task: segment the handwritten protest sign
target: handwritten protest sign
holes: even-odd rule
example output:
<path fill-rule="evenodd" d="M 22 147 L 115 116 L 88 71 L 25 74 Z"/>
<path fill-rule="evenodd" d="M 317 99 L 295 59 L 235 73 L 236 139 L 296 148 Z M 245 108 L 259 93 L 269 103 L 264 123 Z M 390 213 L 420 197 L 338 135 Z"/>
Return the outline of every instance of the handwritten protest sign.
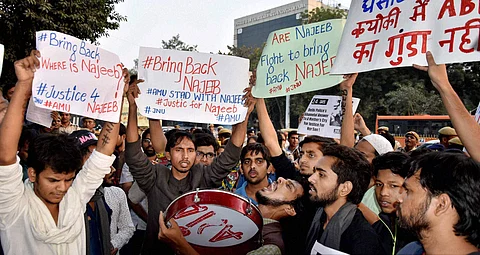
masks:
<path fill-rule="evenodd" d="M 340 138 L 342 119 L 342 111 L 341 106 L 342 98 L 339 96 L 331 96 L 316 95 L 312 99 L 299 126 L 298 131 L 301 134 L 312 135 L 316 135 L 333 138 Z M 353 112 L 355 113 L 356 110 L 360 101 L 358 98 L 353 98 Z"/>
<path fill-rule="evenodd" d="M 248 86 L 249 78 L 249 60 L 230 56 L 152 48 L 141 47 L 139 56 L 140 64 L 138 74 L 145 82 L 139 84 L 141 95 L 136 101 L 142 115 L 155 119 L 221 124 L 233 124 L 241 122 L 245 119 L 247 108 L 243 107 L 243 89 Z"/>
<path fill-rule="evenodd" d="M 426 65 L 425 53 L 431 50 L 437 63 L 450 63 L 476 61 L 480 60 L 480 43 L 479 39 L 480 23 L 480 1 L 450 0 L 357 0 L 352 2 L 339 51 L 332 73 L 347 73 L 360 72 L 378 69 L 406 66 L 414 64 Z"/>
<path fill-rule="evenodd" d="M 121 110 L 121 102 L 123 94 L 123 85 L 122 66 L 118 56 L 84 41 L 68 35 L 53 31 L 41 31 L 36 33 L 37 39 L 37 49 L 41 52 L 40 69 L 36 72 L 32 88 L 32 95 L 34 103 L 38 107 L 56 111 L 67 112 L 112 122 L 118 122 Z"/>
<path fill-rule="evenodd" d="M 334 86 L 342 81 L 342 77 L 335 75 L 329 75 L 331 69 L 334 64 L 344 25 L 346 20 L 337 19 L 289 28 L 271 32 L 264 48 L 257 67 L 256 78 L 257 76 L 256 85 L 252 90 L 252 94 L 256 97 L 263 98 L 275 97 L 296 94 L 322 89 Z"/>
<path fill-rule="evenodd" d="M 1 76 L 3 64 L 4 52 L 4 45 L 0 44 L 0 76 Z"/>

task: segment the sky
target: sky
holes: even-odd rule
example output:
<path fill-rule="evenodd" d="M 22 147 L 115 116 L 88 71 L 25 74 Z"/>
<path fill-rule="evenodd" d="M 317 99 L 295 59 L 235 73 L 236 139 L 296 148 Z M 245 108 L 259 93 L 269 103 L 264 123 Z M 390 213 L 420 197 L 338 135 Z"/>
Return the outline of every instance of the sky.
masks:
<path fill-rule="evenodd" d="M 167 41 L 179 33 L 181 41 L 191 45 L 198 45 L 197 50 L 201 52 L 228 52 L 227 45 L 233 45 L 234 27 L 234 19 L 290 3 L 295 2 L 294 0 L 202 0 L 198 1 L 176 0 L 138 0 L 132 1 L 126 0 L 116 6 L 116 11 L 127 18 L 127 22 L 121 22 L 118 30 L 109 31 L 109 37 L 103 37 L 99 39 L 100 47 L 119 55 L 122 62 L 127 68 L 132 68 L 134 64 L 133 60 L 138 58 L 139 46 L 160 48 L 162 40 Z M 327 0 L 323 2 L 336 1 L 345 7 L 349 7 L 351 0 Z"/>

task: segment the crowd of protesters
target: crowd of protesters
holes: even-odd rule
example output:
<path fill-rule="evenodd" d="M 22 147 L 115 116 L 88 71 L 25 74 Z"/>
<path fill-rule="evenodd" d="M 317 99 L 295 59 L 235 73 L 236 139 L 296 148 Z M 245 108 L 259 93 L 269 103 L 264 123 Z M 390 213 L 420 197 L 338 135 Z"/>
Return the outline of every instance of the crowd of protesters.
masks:
<path fill-rule="evenodd" d="M 444 127 L 438 131 L 439 143 L 421 146 L 419 135 L 413 130 L 406 132 L 404 147 L 389 133 L 389 127 L 379 127 L 375 134 L 366 126 L 362 116 L 351 111 L 352 93 L 357 74 L 347 75 L 340 86 L 344 102 L 341 135 L 340 140 L 312 135 L 306 137 L 293 130 L 287 133 L 276 130 L 271 122 L 264 99 L 252 97 L 250 86 L 245 91 L 245 105 L 248 109 L 246 120 L 229 129 L 211 124 L 205 129 L 184 129 L 180 127 L 164 132 L 160 120 L 149 119 L 149 129 L 140 132 L 137 121 L 138 86 L 142 81 L 124 71 L 125 97 L 129 104 L 128 125 L 106 122 L 99 130 L 95 119 L 83 117 L 80 126 L 72 124 L 70 112 L 51 112 L 52 124 L 49 128 L 26 123 L 24 115 L 31 93 L 35 70 L 39 65 L 40 52 L 33 50 L 31 55 L 14 63 L 18 82 L 4 87 L 0 99 L 0 238 L 3 254 L 198 254 L 194 247 L 186 241 L 175 219 L 166 219 L 164 213 L 171 202 L 183 194 L 200 189 L 218 189 L 244 197 L 258 208 L 263 217 L 262 245 L 247 254 L 392 254 L 479 254 L 480 234 L 480 128 L 465 108 L 449 83 L 445 65 L 437 65 L 429 51 L 426 55 L 428 66 L 414 68 L 427 71 L 449 114 L 454 127 Z M 259 130 L 248 128 L 249 114 L 256 108 Z M 253 74 L 251 85 L 256 82 Z"/>

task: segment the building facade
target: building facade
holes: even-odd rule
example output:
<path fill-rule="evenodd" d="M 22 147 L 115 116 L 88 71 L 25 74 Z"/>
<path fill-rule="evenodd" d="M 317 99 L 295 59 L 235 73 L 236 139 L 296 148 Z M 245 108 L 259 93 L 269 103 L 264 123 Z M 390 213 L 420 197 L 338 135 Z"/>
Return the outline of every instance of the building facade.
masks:
<path fill-rule="evenodd" d="M 262 48 L 270 33 L 277 30 L 290 27 L 301 25 L 302 21 L 301 13 L 312 10 L 316 8 L 335 6 L 337 5 L 336 0 L 302 0 L 250 15 L 243 17 L 234 20 L 234 44 L 237 48 L 243 46 L 256 48 L 257 47 Z"/>

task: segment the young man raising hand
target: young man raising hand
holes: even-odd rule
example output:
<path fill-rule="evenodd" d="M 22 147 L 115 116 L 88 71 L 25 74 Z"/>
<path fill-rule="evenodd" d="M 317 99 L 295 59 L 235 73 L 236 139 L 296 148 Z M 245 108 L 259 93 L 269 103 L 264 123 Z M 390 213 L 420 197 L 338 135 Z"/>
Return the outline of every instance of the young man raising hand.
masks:
<path fill-rule="evenodd" d="M 115 143 L 119 130 L 119 124 L 106 123 L 100 135 L 100 139 L 89 160 L 84 164 L 83 169 L 77 176 L 76 172 L 82 167 L 82 156 L 79 150 L 75 145 L 75 140 L 65 135 L 40 135 L 29 147 L 28 172 L 29 178 L 22 184 L 22 168 L 16 155 L 18 142 L 21 133 L 24 113 L 28 101 L 31 95 L 34 73 L 39 64 L 40 53 L 33 50 L 30 56 L 15 62 L 15 71 L 18 79 L 14 93 L 3 123 L 0 127 L 0 158 L 0 235 L 5 254 L 86 254 L 86 246 L 85 223 L 83 217 L 85 206 L 102 182 L 105 175 L 110 172 L 110 166 L 115 158 L 112 154 L 115 147 Z M 128 79 L 128 73 L 124 73 L 124 77 Z"/>

